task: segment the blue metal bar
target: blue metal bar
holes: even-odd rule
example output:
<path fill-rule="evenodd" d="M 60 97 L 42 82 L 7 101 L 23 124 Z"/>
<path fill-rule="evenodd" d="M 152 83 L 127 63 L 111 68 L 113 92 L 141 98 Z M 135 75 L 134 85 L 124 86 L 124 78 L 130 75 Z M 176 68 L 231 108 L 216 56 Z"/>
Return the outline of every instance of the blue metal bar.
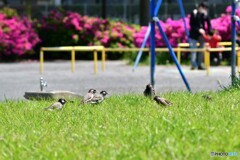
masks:
<path fill-rule="evenodd" d="M 180 8 L 180 10 L 182 17 L 184 25 L 186 36 L 187 34 L 188 42 L 189 40 L 189 31 L 188 31 L 186 22 L 185 18 L 185 16 L 186 18 L 184 9 L 183 5 L 182 0 L 177 0 Z"/>
<path fill-rule="evenodd" d="M 232 14 L 231 12 L 232 19 L 231 23 L 232 27 L 231 38 L 232 44 L 231 59 L 231 74 L 232 86 L 234 83 L 234 81 L 236 77 L 236 52 L 235 48 L 236 38 L 236 24 L 234 19 L 233 18 L 236 12 L 236 7 L 235 0 L 232 0 Z"/>
<path fill-rule="evenodd" d="M 151 35 L 150 33 L 151 37 L 150 41 L 151 53 L 151 58 L 150 71 L 150 75 L 151 83 L 154 87 L 155 83 L 155 64 L 156 62 L 155 57 L 156 59 L 155 50 L 155 21 L 153 21 L 154 14 L 155 4 L 155 0 L 150 0 L 150 16 L 152 21 L 151 22 Z"/>
<path fill-rule="evenodd" d="M 157 25 L 162 36 L 165 42 L 165 43 L 167 46 L 170 52 L 171 57 L 172 55 L 173 60 L 175 63 L 178 69 L 185 84 L 187 89 L 188 89 L 189 92 L 191 92 L 191 89 L 186 78 L 185 79 L 184 73 L 183 73 L 179 63 L 173 50 L 168 40 L 166 35 L 163 30 L 159 21 L 158 20 Z"/>
<path fill-rule="evenodd" d="M 157 4 L 154 11 L 154 16 L 157 16 L 159 9 L 162 3 L 162 0 L 158 0 Z"/>
<path fill-rule="evenodd" d="M 137 57 L 134 64 L 133 71 L 137 68 L 138 65 L 142 55 L 143 51 L 142 52 L 143 48 L 145 48 L 147 40 L 148 39 L 150 34 L 151 28 L 150 24 L 149 23 L 148 29 L 146 33 L 143 41 L 139 52 L 138 53 Z M 154 10 L 154 15 L 155 17 L 158 13 L 160 7 L 162 3 L 162 0 L 158 0 L 157 4 Z"/>
<path fill-rule="evenodd" d="M 150 34 L 151 29 L 150 24 L 149 24 L 148 28 L 143 41 L 141 45 L 141 47 L 139 51 L 136 59 L 134 65 L 133 69 L 134 71 L 137 67 L 141 58 L 143 51 L 143 50 L 145 47 Z"/>
<path fill-rule="evenodd" d="M 240 26 L 240 20 L 236 22 L 238 23 L 238 26 Z"/>

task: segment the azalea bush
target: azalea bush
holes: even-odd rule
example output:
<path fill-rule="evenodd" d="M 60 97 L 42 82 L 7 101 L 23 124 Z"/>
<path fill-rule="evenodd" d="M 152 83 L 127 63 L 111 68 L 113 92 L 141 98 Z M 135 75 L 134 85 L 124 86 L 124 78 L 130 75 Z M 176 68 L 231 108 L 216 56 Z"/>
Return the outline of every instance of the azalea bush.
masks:
<path fill-rule="evenodd" d="M 122 22 L 118 22 L 110 21 L 106 31 L 100 32 L 102 31 L 97 31 L 95 35 L 93 43 L 90 43 L 90 45 L 94 44 L 95 45 L 104 45 L 105 47 L 116 48 L 131 47 L 135 47 L 133 43 L 133 36 L 135 32 L 136 34 L 137 28 L 126 24 Z"/>
<path fill-rule="evenodd" d="M 167 22 L 160 21 L 162 28 L 168 38 L 169 41 L 172 46 L 177 46 L 177 43 L 181 42 L 185 42 L 187 41 L 186 32 L 185 34 L 184 24 L 182 19 L 177 20 L 173 20 L 170 18 L 169 18 L 165 21 Z M 139 32 L 134 35 L 134 42 L 135 46 L 140 47 L 143 41 L 143 40 L 148 28 L 148 26 L 142 26 Z M 156 45 L 157 47 L 161 47 L 165 46 L 165 43 L 156 25 L 155 31 L 156 29 L 155 39 L 156 37 Z M 148 48 L 150 45 L 150 38 L 149 38 L 146 45 Z M 189 24 L 189 19 L 190 18 L 185 18 L 187 24 Z M 189 29 L 189 25 L 187 26 Z"/>
<path fill-rule="evenodd" d="M 64 11 L 57 11 L 55 10 L 50 12 L 50 14 L 42 19 L 36 26 L 39 33 L 39 35 L 42 40 L 42 46 L 55 46 L 78 45 L 102 45 L 106 47 L 134 47 L 133 40 L 133 35 L 137 30 L 135 26 L 131 26 L 126 24 L 122 22 L 117 22 L 98 18 L 94 17 L 83 16 L 79 14 L 74 12 Z"/>
<path fill-rule="evenodd" d="M 226 9 L 225 13 L 224 13 L 219 17 L 211 20 L 212 28 L 218 31 L 219 33 L 222 37 L 223 41 L 230 41 L 231 37 L 231 10 L 232 12 L 231 6 L 228 6 Z M 237 8 L 236 11 L 236 15 L 240 17 L 240 8 Z M 240 29 L 238 25 L 239 24 L 236 24 L 237 28 L 238 31 Z"/>
<path fill-rule="evenodd" d="M 167 36 L 170 43 L 173 47 L 176 47 L 179 42 L 187 42 L 187 37 L 185 32 L 183 20 L 182 19 L 174 20 L 170 19 L 172 18 L 168 18 L 165 22 L 161 21 L 160 22 L 163 29 Z M 211 20 L 212 29 L 217 30 L 221 36 L 222 37 L 222 41 L 229 41 L 231 37 L 231 6 L 228 6 L 225 13 L 224 13 L 219 17 Z M 138 47 L 140 47 L 143 41 L 145 35 L 147 31 L 147 26 L 142 26 L 144 27 L 141 27 L 140 31 L 135 34 L 134 37 L 134 44 Z M 160 33 L 159 32 L 158 28 L 156 26 L 156 36 L 155 34 L 156 42 L 156 46 L 159 47 L 164 47 L 166 46 Z M 188 30 L 190 29 L 189 22 L 190 18 L 189 14 L 185 19 Z M 236 11 L 236 15 L 240 16 L 240 9 L 239 7 Z M 150 46 L 150 42 L 149 39 L 146 46 Z M 240 28 L 238 27 L 237 27 L 238 31 Z"/>
<path fill-rule="evenodd" d="M 83 46 L 102 45 L 106 47 L 114 48 L 125 47 L 134 47 L 134 40 L 133 36 L 137 31 L 138 26 L 134 25 L 129 25 L 123 22 L 118 21 L 114 21 L 106 19 L 102 19 L 97 17 L 93 17 L 83 16 L 78 13 L 74 12 L 67 11 L 61 10 L 51 10 L 50 14 L 38 21 L 35 25 L 41 40 L 42 40 L 40 46 Z M 114 54 L 109 54 L 108 59 L 118 59 L 123 57 L 123 53 L 116 53 Z M 81 55 L 77 54 L 76 56 L 81 58 L 88 59 L 92 59 L 92 54 L 82 53 Z M 56 55 L 51 54 L 48 58 L 55 58 L 60 56 Z M 65 54 L 60 57 L 65 59 Z"/>
<path fill-rule="evenodd" d="M 17 56 L 21 56 L 27 53 L 32 51 L 34 47 L 40 40 L 38 36 L 34 30 L 31 23 L 28 19 L 24 17 L 12 16 L 6 16 L 5 14 L 1 13 L 0 14 L 0 57 L 4 57 Z"/>

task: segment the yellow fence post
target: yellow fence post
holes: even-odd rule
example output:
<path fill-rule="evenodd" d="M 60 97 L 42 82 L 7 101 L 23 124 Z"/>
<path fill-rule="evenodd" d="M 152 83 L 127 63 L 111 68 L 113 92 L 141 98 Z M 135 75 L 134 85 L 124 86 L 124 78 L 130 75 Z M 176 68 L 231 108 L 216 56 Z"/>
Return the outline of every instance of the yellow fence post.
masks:
<path fill-rule="evenodd" d="M 71 69 L 74 74 L 75 71 L 75 50 L 76 49 L 72 48 L 71 53 Z"/>
<path fill-rule="evenodd" d="M 106 68 L 105 64 L 106 58 L 106 54 L 105 47 L 103 47 L 102 52 L 102 70 L 104 73 L 105 70 L 105 66 Z"/>
<path fill-rule="evenodd" d="M 208 74 L 208 51 L 206 49 L 204 52 L 204 63 L 206 68 L 207 76 Z"/>
<path fill-rule="evenodd" d="M 94 53 L 94 74 L 97 74 L 98 67 L 97 64 L 98 58 L 97 54 L 97 50 L 95 48 Z"/>
<path fill-rule="evenodd" d="M 44 63 L 43 65 L 44 61 L 43 63 L 44 59 L 44 53 L 42 49 L 40 51 L 40 72 L 42 75 L 44 68 Z"/>
<path fill-rule="evenodd" d="M 181 61 L 181 50 L 179 46 L 178 45 L 177 52 L 177 57 L 180 65 Z"/>
<path fill-rule="evenodd" d="M 204 54 L 204 63 L 207 68 L 207 51 L 205 49 Z"/>
<path fill-rule="evenodd" d="M 207 73 L 207 76 L 209 76 L 210 72 L 210 52 L 207 50 L 205 50 L 204 53 L 204 57 L 205 65 Z"/>

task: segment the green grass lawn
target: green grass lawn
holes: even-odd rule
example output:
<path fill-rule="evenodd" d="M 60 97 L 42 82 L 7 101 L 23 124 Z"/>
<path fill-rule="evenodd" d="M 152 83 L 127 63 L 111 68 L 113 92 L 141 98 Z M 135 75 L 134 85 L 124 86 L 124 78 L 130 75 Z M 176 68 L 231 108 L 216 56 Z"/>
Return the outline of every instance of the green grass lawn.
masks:
<path fill-rule="evenodd" d="M 232 157 L 222 157 L 225 159 L 240 159 L 240 91 L 236 89 L 234 90 L 206 93 L 213 97 L 212 101 L 205 101 L 202 97 L 204 93 L 192 94 L 180 92 L 178 93 L 168 93 L 160 95 L 172 101 L 174 105 L 170 107 L 159 106 L 154 102 L 140 95 L 114 95 L 105 100 L 102 104 L 96 105 L 82 105 L 77 101 L 73 103 L 67 103 L 62 111 L 44 111 L 43 109 L 51 104 L 51 101 L 16 101 L 0 102 L 0 160 L 17 159 L 65 159 L 69 160 L 78 159 L 168 159 L 217 159 L 210 156 L 210 151 L 221 152 L 238 152 L 238 156 Z"/>

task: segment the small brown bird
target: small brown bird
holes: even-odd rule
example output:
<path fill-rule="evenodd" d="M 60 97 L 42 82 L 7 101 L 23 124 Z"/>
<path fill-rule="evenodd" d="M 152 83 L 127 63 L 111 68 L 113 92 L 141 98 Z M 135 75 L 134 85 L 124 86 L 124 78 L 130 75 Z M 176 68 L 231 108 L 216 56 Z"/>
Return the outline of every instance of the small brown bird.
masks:
<path fill-rule="evenodd" d="M 164 98 L 158 97 L 160 96 L 155 96 L 154 99 L 157 103 L 165 106 L 169 106 L 173 104 L 173 103 L 169 101 Z"/>
<path fill-rule="evenodd" d="M 144 95 L 145 96 L 151 98 L 153 98 L 155 96 L 155 92 L 154 88 L 151 84 L 147 84 L 149 85 L 146 85 L 146 88 L 143 93 Z"/>
<path fill-rule="evenodd" d="M 101 103 L 105 98 L 105 97 L 108 93 L 106 91 L 102 91 L 99 93 L 95 93 L 93 98 L 88 102 L 94 104 Z"/>
<path fill-rule="evenodd" d="M 60 98 L 58 101 L 49 106 L 50 107 L 45 108 L 45 110 L 52 110 L 56 109 L 57 110 L 61 110 L 66 102 L 68 102 L 64 99 Z"/>
<path fill-rule="evenodd" d="M 92 97 L 93 99 L 95 92 L 96 94 L 96 90 L 94 89 L 90 89 L 86 95 L 84 97 L 82 101 L 82 103 L 87 103 L 92 100 Z"/>

